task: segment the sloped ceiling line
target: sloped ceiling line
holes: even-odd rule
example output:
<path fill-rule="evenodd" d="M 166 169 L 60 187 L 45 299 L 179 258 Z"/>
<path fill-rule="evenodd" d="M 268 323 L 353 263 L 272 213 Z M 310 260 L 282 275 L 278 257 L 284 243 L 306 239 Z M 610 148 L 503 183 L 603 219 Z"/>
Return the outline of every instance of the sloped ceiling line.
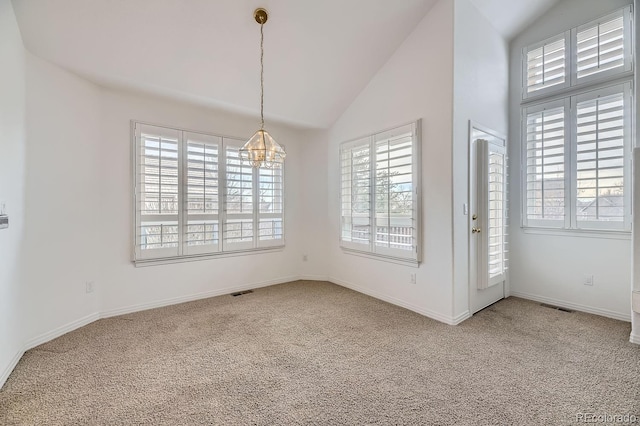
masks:
<path fill-rule="evenodd" d="M 327 128 L 341 115 L 438 0 L 218 0 L 214 2 L 210 0 L 123 0 L 97 1 L 75 0 L 12 0 L 26 49 L 32 53 L 101 85 L 141 91 L 257 116 L 259 112 L 259 28 L 252 16 L 255 7 L 265 7 L 271 16 L 265 27 L 265 119 L 305 128 Z M 513 33 L 515 26 L 528 21 L 554 0 L 472 0 L 489 18 L 499 30 Z"/>

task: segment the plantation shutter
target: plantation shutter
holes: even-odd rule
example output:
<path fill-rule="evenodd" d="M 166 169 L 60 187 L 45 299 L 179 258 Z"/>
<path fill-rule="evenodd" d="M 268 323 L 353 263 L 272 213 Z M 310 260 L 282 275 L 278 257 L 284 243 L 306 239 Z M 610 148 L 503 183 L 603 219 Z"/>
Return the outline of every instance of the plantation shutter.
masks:
<path fill-rule="evenodd" d="M 255 229 L 254 224 L 254 189 L 255 185 L 253 169 L 249 163 L 240 159 L 238 150 L 243 146 L 243 141 L 225 138 L 224 145 L 225 174 L 226 182 L 224 197 L 223 250 L 230 251 L 254 248 Z"/>
<path fill-rule="evenodd" d="M 258 168 L 258 247 L 280 246 L 284 244 L 283 215 L 284 211 L 283 198 L 283 166 L 275 168 Z"/>
<path fill-rule="evenodd" d="M 134 262 L 143 264 L 162 259 L 203 256 L 225 252 L 233 252 L 284 246 L 284 171 L 282 167 L 271 169 L 255 169 L 239 158 L 239 150 L 245 141 L 235 139 L 133 122 L 134 143 L 135 209 L 134 234 Z"/>
<path fill-rule="evenodd" d="M 419 245 L 419 181 L 420 151 L 418 135 L 419 121 L 390 130 L 378 133 L 371 136 L 342 144 L 340 148 L 340 204 L 341 208 L 340 243 L 343 248 L 370 253 L 386 257 L 417 262 L 420 260 Z"/>
<path fill-rule="evenodd" d="M 526 143 L 525 159 L 526 163 L 526 223 L 531 226 L 542 226 L 561 227 L 565 225 L 566 176 L 565 165 L 565 157 L 568 150 L 566 146 L 567 137 L 566 130 L 566 106 L 564 101 L 550 103 L 536 108 L 527 109 L 524 136 Z"/>
<path fill-rule="evenodd" d="M 370 138 L 366 138 L 342 145 L 340 153 L 341 181 L 341 243 L 343 247 L 364 250 L 368 250 L 372 239 L 371 194 L 371 176 L 372 172 Z"/>
<path fill-rule="evenodd" d="M 398 257 L 415 258 L 417 248 L 416 221 L 414 213 L 415 194 L 414 181 L 413 153 L 414 125 L 410 124 L 387 132 L 374 135 L 375 160 L 375 249 L 377 253 Z"/>
<path fill-rule="evenodd" d="M 135 228 L 136 248 L 136 259 L 144 259 L 169 256 L 177 256 L 180 251 L 181 238 L 179 228 L 180 201 L 179 196 L 179 177 L 180 169 L 178 160 L 179 146 L 179 132 L 172 129 L 139 124 L 135 124 L 136 149 L 136 224 Z"/>
<path fill-rule="evenodd" d="M 506 150 L 504 144 L 493 143 L 479 138 L 478 176 L 481 193 L 478 200 L 480 227 L 483 231 L 479 236 L 482 248 L 479 252 L 480 274 L 477 288 L 484 289 L 502 282 L 506 279 L 506 185 Z"/>
<path fill-rule="evenodd" d="M 582 26 L 574 30 L 576 47 L 576 77 L 579 82 L 590 76 L 599 77 L 629 70 L 631 69 L 630 28 L 630 8 L 621 11 L 607 16 L 599 20 Z"/>
<path fill-rule="evenodd" d="M 219 157 L 222 141 L 220 137 L 187 132 L 184 135 L 186 150 L 186 191 L 185 210 L 186 221 L 184 254 L 198 254 L 216 252 L 221 250 L 220 241 L 219 202 L 220 193 L 219 182 Z"/>
<path fill-rule="evenodd" d="M 538 44 L 527 48 L 524 56 L 526 60 L 524 78 L 525 76 L 524 86 L 526 90 L 523 91 L 525 98 L 529 95 L 541 93 L 552 87 L 558 88 L 558 86 L 563 87 L 567 85 L 569 81 L 567 73 L 568 69 L 567 54 L 567 39 L 568 33 L 564 33 Z"/>
<path fill-rule="evenodd" d="M 576 97 L 576 158 L 577 188 L 575 201 L 577 226 L 583 228 L 628 229 L 627 221 L 629 206 L 629 196 L 626 189 L 628 163 L 624 158 L 629 156 L 630 121 L 628 99 L 625 95 L 630 90 L 628 86 L 618 86 L 613 88 L 592 92 Z"/>

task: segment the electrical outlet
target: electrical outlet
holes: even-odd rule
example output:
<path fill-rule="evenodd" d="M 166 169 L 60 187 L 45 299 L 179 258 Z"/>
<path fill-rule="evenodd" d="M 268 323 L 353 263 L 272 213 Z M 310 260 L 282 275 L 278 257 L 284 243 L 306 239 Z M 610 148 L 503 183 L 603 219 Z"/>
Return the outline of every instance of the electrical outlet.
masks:
<path fill-rule="evenodd" d="M 302 257 L 302 259 L 304 262 L 308 261 L 308 257 L 305 253 Z"/>
<path fill-rule="evenodd" d="M 411 273 L 410 276 L 410 283 L 412 284 L 416 284 L 416 275 L 415 273 Z"/>
<path fill-rule="evenodd" d="M 583 284 L 589 286 L 593 286 L 594 284 L 594 279 L 593 275 L 588 275 L 588 274 L 584 276 L 584 280 Z"/>
<path fill-rule="evenodd" d="M 95 282 L 93 281 L 89 281 L 85 283 L 86 287 L 86 293 L 93 293 L 94 291 Z"/>

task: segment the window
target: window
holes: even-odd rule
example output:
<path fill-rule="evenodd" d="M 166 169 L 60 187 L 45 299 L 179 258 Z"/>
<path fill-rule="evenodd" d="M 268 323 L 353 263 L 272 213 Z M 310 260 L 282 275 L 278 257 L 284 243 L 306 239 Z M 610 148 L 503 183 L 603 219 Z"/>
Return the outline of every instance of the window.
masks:
<path fill-rule="evenodd" d="M 525 48 L 523 52 L 523 99 L 542 96 L 565 88 L 583 85 L 631 72 L 633 68 L 632 59 L 632 19 L 631 6 L 611 14 Z"/>
<path fill-rule="evenodd" d="M 526 217 L 529 225 L 563 227 L 565 218 L 565 134 L 567 107 L 564 101 L 559 101 L 528 109 L 526 114 L 525 133 L 525 171 Z"/>
<path fill-rule="evenodd" d="M 527 48 L 524 55 L 526 67 L 526 71 L 524 74 L 524 87 L 526 87 L 525 95 L 545 93 L 550 88 L 566 87 L 569 80 L 567 73 L 568 68 L 566 50 L 567 40 L 566 33 L 552 38 Z"/>
<path fill-rule="evenodd" d="M 575 82 L 583 82 L 595 77 L 600 78 L 622 72 L 632 70 L 631 42 L 632 38 L 631 25 L 631 11 L 630 7 L 621 11 L 613 13 L 598 20 L 579 27 L 572 31 L 572 38 L 575 44 L 574 50 L 576 56 L 574 74 Z"/>
<path fill-rule="evenodd" d="M 574 200 L 576 212 L 576 227 L 581 228 L 605 228 L 630 229 L 629 217 L 630 209 L 630 199 L 627 182 L 630 178 L 628 171 L 631 157 L 630 130 L 631 117 L 628 113 L 631 89 L 628 85 L 626 89 L 622 87 L 576 96 L 573 101 L 574 118 L 576 126 L 572 144 L 576 147 L 575 164 L 576 187 Z"/>
<path fill-rule="evenodd" d="M 633 144 L 631 128 L 634 107 L 631 84 L 633 76 L 632 35 L 632 7 L 625 8 L 524 49 L 522 134 L 523 146 L 523 225 L 527 227 L 601 231 L 630 231 L 630 173 L 631 151 Z M 535 102 L 528 100 L 534 96 Z"/>
<path fill-rule="evenodd" d="M 523 139 L 525 143 L 524 155 L 525 209 L 525 225 L 567 229 L 630 230 L 630 184 L 631 134 L 631 89 L 630 82 L 584 93 L 561 100 L 525 108 Z"/>
<path fill-rule="evenodd" d="M 419 168 L 420 162 L 419 147 L 419 121 L 407 125 L 342 144 L 340 151 L 341 185 L 341 246 L 346 249 L 369 253 L 381 256 L 419 262 Z"/>
<path fill-rule="evenodd" d="M 284 246 L 283 187 L 283 169 L 254 169 L 239 160 L 238 150 L 244 142 L 240 140 L 143 124 L 134 122 L 135 144 L 135 261 L 208 255 L 280 246 Z"/>

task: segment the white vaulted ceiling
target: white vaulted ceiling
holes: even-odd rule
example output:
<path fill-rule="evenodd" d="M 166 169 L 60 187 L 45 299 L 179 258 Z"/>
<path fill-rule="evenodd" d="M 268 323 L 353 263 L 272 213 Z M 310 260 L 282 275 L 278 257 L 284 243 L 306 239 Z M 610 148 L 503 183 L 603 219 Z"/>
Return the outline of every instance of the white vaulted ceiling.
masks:
<path fill-rule="evenodd" d="M 268 120 L 275 120 L 298 126 L 316 128 L 330 126 L 349 105 L 429 10 L 436 0 L 46 0 L 12 0 L 26 48 L 32 53 L 102 85 L 121 87 L 155 93 L 253 115 L 259 111 L 259 25 L 252 19 L 255 7 L 265 7 L 269 12 L 269 21 L 265 26 L 265 113 Z M 514 30 L 512 20 L 517 18 L 520 26 L 545 11 L 554 0 L 471 0 L 487 15 L 494 14 L 493 9 L 501 10 L 496 28 L 507 36 Z"/>
<path fill-rule="evenodd" d="M 502 35 L 507 39 L 511 39 L 559 1 L 560 0 L 471 0 L 474 4 Z"/>

